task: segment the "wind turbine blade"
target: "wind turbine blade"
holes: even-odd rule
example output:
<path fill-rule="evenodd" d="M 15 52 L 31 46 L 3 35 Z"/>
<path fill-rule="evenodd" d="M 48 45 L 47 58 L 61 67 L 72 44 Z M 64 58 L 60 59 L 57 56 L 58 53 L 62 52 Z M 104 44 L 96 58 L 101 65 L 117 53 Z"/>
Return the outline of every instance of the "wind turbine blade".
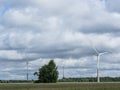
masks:
<path fill-rule="evenodd" d="M 88 38 L 87 38 L 89 42 L 90 45 L 95 52 L 95 53 L 99 54 L 99 53 L 93 44 L 92 40 Z"/>
<path fill-rule="evenodd" d="M 98 54 L 99 54 L 99 53 L 95 47 L 92 47 L 94 51 Z"/>
<path fill-rule="evenodd" d="M 104 53 L 100 53 L 100 55 L 103 55 L 109 52 L 102 52 Z"/>

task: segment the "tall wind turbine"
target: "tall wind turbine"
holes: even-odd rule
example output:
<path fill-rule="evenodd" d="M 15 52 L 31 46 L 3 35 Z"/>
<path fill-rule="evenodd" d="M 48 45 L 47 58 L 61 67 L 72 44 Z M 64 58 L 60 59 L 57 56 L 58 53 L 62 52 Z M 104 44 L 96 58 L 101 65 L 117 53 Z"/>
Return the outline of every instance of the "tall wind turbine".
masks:
<path fill-rule="evenodd" d="M 105 54 L 109 52 L 102 52 L 104 53 L 97 52 L 99 51 L 95 48 L 92 49 L 96 52 L 97 60 L 97 82 L 100 82 L 99 71 L 99 61 L 100 63 L 99 59 L 100 61 L 100 56 Z"/>

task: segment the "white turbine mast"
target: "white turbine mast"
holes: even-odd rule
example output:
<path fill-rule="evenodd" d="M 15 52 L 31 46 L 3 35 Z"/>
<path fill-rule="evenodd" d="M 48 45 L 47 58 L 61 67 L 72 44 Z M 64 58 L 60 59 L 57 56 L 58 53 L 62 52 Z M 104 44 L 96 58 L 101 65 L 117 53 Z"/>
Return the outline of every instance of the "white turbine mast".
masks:
<path fill-rule="evenodd" d="M 29 64 L 28 57 L 26 53 L 27 49 L 24 50 L 24 54 L 26 65 L 26 79 L 28 82 L 29 78 Z"/>
<path fill-rule="evenodd" d="M 94 46 L 93 49 L 96 53 L 97 59 L 97 82 L 100 82 L 99 72 L 99 68 L 100 64 L 99 66 L 100 59 L 100 56 L 105 54 L 109 52 L 101 52 L 103 53 L 98 52 L 98 51 Z"/>

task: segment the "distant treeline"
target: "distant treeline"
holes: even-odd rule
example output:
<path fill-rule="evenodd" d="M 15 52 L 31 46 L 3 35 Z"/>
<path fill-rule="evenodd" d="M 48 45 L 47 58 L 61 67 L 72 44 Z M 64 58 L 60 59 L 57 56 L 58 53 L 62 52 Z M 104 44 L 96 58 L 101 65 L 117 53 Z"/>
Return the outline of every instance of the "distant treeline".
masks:
<path fill-rule="evenodd" d="M 0 80 L 0 83 L 31 83 L 35 81 L 32 80 L 28 80 L 30 81 L 24 80 Z"/>
<path fill-rule="evenodd" d="M 59 80 L 59 82 L 97 82 L 97 78 L 93 77 L 87 77 L 85 78 L 64 78 Z M 100 80 L 102 82 L 120 82 L 120 77 L 101 77 Z"/>
<path fill-rule="evenodd" d="M 67 78 L 59 79 L 58 82 L 97 82 L 97 78 L 93 77 L 86 77 L 84 78 Z M 34 80 L 28 80 L 30 81 L 24 80 L 0 80 L 0 83 L 34 83 Z M 102 82 L 120 82 L 120 77 L 101 77 L 100 80 Z"/>

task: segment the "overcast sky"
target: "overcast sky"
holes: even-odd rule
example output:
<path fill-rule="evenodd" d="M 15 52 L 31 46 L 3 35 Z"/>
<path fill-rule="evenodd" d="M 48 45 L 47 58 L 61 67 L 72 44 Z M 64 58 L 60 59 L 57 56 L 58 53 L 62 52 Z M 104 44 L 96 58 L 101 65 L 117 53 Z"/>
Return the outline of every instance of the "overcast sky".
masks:
<path fill-rule="evenodd" d="M 65 66 L 65 77 L 95 77 L 96 75 L 97 60 L 95 50 L 94 52 L 93 47 L 97 49 L 100 53 L 103 52 L 110 52 L 100 57 L 100 76 L 120 76 L 120 4 L 120 0 L 0 0 L 0 79 L 26 79 L 26 60 L 30 61 L 29 62 L 29 79 L 33 79 L 37 78 L 33 76 L 33 73 L 38 70 L 38 68 L 45 64 L 47 64 L 50 59 L 54 59 L 58 67 L 59 73 L 59 78 L 62 78 L 63 73 L 62 72 L 62 67 Z"/>

